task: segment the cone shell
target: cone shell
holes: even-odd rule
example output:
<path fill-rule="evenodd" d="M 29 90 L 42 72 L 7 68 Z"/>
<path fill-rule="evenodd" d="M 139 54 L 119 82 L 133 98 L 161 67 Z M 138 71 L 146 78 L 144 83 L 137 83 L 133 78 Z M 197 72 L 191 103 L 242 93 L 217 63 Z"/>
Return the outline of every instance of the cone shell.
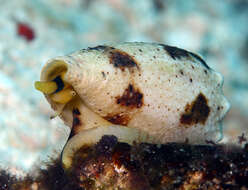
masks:
<path fill-rule="evenodd" d="M 127 143 L 138 142 L 160 143 L 173 142 L 186 142 L 194 144 L 204 144 L 208 141 L 216 142 L 221 139 L 222 135 L 221 121 L 231 106 L 222 93 L 223 76 L 210 68 L 201 57 L 188 51 L 167 45 L 151 43 L 120 43 L 118 44 L 110 44 L 81 50 L 70 55 L 58 57 L 48 61 L 41 72 L 41 82 L 47 82 L 49 90 L 53 89 L 53 83 L 48 83 L 63 74 L 62 80 L 68 92 L 73 92 L 74 96 L 67 96 L 67 92 L 62 90 L 63 96 L 57 95 L 56 100 L 62 97 L 63 101 L 59 103 L 55 101 L 54 96 L 57 92 L 45 95 L 51 106 L 71 129 L 71 134 L 62 154 L 62 161 L 65 168 L 70 168 L 74 153 L 82 147 L 97 143 L 102 135 L 115 135 L 120 140 Z M 43 88 L 47 83 L 43 83 L 39 88 Z"/>
<path fill-rule="evenodd" d="M 65 104 L 56 103 L 52 99 L 50 94 L 45 96 L 55 111 L 59 112 L 61 117 L 64 121 L 71 129 L 71 137 L 83 131 L 98 127 L 104 127 L 117 125 L 136 129 L 148 134 L 158 143 L 175 142 L 188 142 L 194 144 L 205 144 L 207 140 L 215 142 L 221 139 L 222 135 L 221 121 L 229 109 L 230 105 L 224 96 L 222 91 L 223 79 L 222 75 L 210 68 L 201 57 L 188 51 L 178 48 L 161 44 L 149 43 L 120 43 L 104 45 L 81 50 L 70 55 L 59 57 L 48 61 L 44 67 L 41 74 L 41 81 L 50 81 L 62 72 L 65 74 L 63 79 L 65 83 L 69 84 L 76 93 L 76 96 L 70 101 Z"/>

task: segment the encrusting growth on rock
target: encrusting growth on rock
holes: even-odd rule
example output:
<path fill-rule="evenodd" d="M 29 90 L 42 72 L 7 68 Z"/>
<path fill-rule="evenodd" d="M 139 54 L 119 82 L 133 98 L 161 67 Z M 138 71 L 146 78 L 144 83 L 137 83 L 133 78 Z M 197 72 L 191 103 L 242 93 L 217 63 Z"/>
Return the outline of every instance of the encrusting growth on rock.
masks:
<path fill-rule="evenodd" d="M 160 190 L 164 189 L 183 190 L 196 190 L 200 189 L 204 190 L 235 189 L 248 189 L 248 144 L 243 148 L 224 145 L 195 145 L 170 143 L 161 145 L 150 144 L 146 143 L 136 144 L 132 146 L 126 143 L 121 143 L 115 136 L 109 135 L 103 137 L 96 145 L 82 147 L 75 155 L 73 161 L 73 165 L 70 170 L 65 172 L 59 161 L 55 161 L 50 164 L 46 170 L 39 170 L 40 176 L 35 179 L 29 177 L 22 180 L 18 180 L 2 171 L 0 177 L 0 189 L 7 190 L 19 190 L 21 189 L 30 190 L 34 187 L 44 190 L 95 190 L 99 189 L 110 190 L 114 189 L 131 190 Z"/>

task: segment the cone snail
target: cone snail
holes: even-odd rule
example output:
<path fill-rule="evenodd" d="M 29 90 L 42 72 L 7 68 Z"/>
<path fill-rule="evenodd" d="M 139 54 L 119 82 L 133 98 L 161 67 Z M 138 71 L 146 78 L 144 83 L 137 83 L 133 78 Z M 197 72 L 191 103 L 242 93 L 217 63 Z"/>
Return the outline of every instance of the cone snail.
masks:
<path fill-rule="evenodd" d="M 115 135 L 119 141 L 131 144 L 135 142 L 161 143 L 172 142 L 188 142 L 194 144 L 205 144 L 206 140 L 216 141 L 220 140 L 222 135 L 221 122 L 230 106 L 222 91 L 223 81 L 222 75 L 210 68 L 200 56 L 179 48 L 161 44 L 129 42 L 103 45 L 81 50 L 66 56 L 57 57 L 48 61 L 42 70 L 40 81 L 35 82 L 35 87 L 43 93 L 54 110 L 71 129 L 71 133 L 62 153 L 62 161 L 65 168 L 71 167 L 73 155 L 81 146 L 95 144 L 104 135 Z"/>

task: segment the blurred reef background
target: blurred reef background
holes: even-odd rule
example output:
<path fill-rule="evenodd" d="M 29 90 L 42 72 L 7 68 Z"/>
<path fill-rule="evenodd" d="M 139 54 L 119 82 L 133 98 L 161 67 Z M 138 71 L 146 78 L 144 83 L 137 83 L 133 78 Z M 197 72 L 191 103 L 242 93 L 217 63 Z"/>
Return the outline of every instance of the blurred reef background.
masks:
<path fill-rule="evenodd" d="M 42 94 L 34 89 L 34 81 L 39 79 L 41 68 L 47 60 L 56 56 L 67 54 L 76 50 L 109 42 L 137 41 L 152 42 L 157 42 L 179 47 L 200 54 L 205 60 L 209 66 L 223 74 L 225 79 L 224 87 L 224 93 L 230 102 L 232 106 L 223 123 L 224 137 L 221 143 L 234 143 L 242 146 L 248 138 L 248 27 L 248 0 L 186 0 L 59 0 L 0 0 L 0 132 L 0 166 L 20 175 L 26 172 L 34 165 L 39 165 L 39 162 L 60 153 L 69 133 L 69 129 L 57 118 L 51 120 L 52 111 Z"/>

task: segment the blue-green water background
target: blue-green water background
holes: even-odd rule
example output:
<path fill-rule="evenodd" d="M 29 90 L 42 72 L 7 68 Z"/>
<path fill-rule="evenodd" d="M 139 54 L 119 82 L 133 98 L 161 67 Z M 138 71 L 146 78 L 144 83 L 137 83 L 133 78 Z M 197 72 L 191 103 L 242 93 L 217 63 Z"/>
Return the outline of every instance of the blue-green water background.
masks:
<path fill-rule="evenodd" d="M 26 170 L 38 160 L 42 160 L 61 151 L 69 131 L 59 119 L 52 120 L 48 119 L 52 112 L 41 93 L 34 90 L 33 84 L 35 80 L 39 80 L 40 71 L 46 60 L 55 56 L 67 54 L 76 50 L 109 42 L 138 41 L 163 43 L 186 49 L 200 54 L 212 68 L 222 73 L 225 77 L 224 92 L 233 106 L 224 121 L 224 136 L 223 143 L 238 143 L 238 138 L 241 134 L 248 135 L 248 29 L 248 0 L 242 0 L 116 0 L 0 0 L 0 140 L 0 166 L 9 168 L 13 172 Z M 21 23 L 27 24 L 34 32 L 34 40 L 28 41 L 22 36 L 18 35 L 17 26 Z"/>

